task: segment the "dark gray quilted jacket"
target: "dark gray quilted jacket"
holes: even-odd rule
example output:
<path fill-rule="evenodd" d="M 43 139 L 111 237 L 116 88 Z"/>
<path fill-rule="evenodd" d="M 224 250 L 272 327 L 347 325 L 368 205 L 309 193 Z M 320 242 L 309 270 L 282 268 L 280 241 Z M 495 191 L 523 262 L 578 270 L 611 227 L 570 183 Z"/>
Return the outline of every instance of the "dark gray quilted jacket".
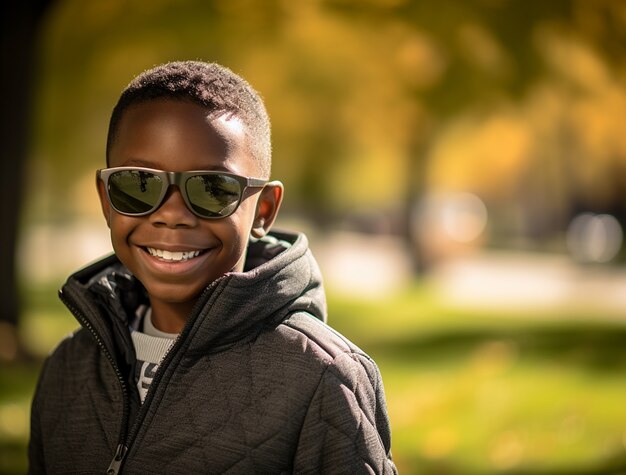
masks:
<path fill-rule="evenodd" d="M 32 407 L 30 453 L 30 474 L 89 474 L 116 473 L 133 474 L 270 473 L 396 473 L 390 454 L 390 432 L 381 377 L 373 360 L 325 324 L 325 301 L 319 271 L 304 236 L 275 233 L 272 239 L 250 244 L 246 272 L 227 274 L 205 289 L 179 338 L 161 364 L 142 406 L 133 380 L 135 356 L 128 328 L 129 318 L 146 297 L 143 289 L 113 255 L 71 276 L 59 294 L 83 327 L 59 345 L 44 364 Z"/>

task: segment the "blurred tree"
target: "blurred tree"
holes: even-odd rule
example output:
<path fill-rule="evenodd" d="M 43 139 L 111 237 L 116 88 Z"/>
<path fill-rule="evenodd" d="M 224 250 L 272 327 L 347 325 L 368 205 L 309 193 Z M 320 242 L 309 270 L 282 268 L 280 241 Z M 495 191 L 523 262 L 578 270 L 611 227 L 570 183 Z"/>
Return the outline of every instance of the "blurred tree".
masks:
<path fill-rule="evenodd" d="M 405 140 L 403 153 L 406 160 L 404 232 L 417 272 L 428 270 L 430 253 L 415 230 L 416 209 L 433 184 L 429 182 L 434 157 L 433 148 L 458 120 L 476 123 L 475 132 L 499 122 L 500 137 L 484 134 L 492 139 L 490 145 L 465 134 L 457 145 L 457 156 L 448 160 L 448 174 L 457 168 L 468 170 L 483 181 L 509 183 L 509 178 L 494 173 L 487 160 L 473 171 L 463 161 L 473 141 L 476 157 L 487 154 L 498 160 L 498 148 L 503 162 L 514 144 L 507 143 L 507 135 L 515 137 L 515 130 L 505 124 L 511 109 L 525 121 L 520 131 L 529 135 L 533 145 L 519 155 L 525 164 L 516 168 L 517 178 L 513 184 L 526 225 L 522 230 L 535 240 L 550 238 L 563 230 L 569 218 L 565 202 L 578 203 L 586 196 L 584 207 L 591 210 L 597 206 L 594 202 L 603 199 L 605 211 L 623 209 L 623 195 L 618 185 L 625 181 L 626 157 L 616 128 L 623 120 L 623 86 L 617 86 L 624 67 L 624 50 L 626 45 L 624 4 L 618 0 L 591 2 L 576 0 L 558 0 L 551 2 L 513 2 L 498 0 L 445 1 L 434 4 L 405 1 L 380 1 L 330 0 L 326 3 L 349 24 L 368 23 L 371 31 L 388 24 L 401 24 L 414 33 L 401 38 L 387 56 L 397 61 L 381 58 L 380 67 L 393 67 L 397 78 L 396 87 L 402 88 L 417 113 L 406 117 L 412 140 Z M 545 84 L 558 93 L 562 113 L 553 114 L 553 123 L 533 124 L 549 113 L 549 104 L 537 104 L 539 117 L 533 117 L 524 110 Z M 500 195 L 482 196 L 491 200 L 492 210 L 499 208 Z M 372 35 L 364 39 L 370 43 L 378 39 Z M 507 120 L 516 128 L 519 120 Z M 511 213 L 512 204 L 509 200 L 506 212 Z M 612 103 L 603 98 L 613 96 Z"/>
<path fill-rule="evenodd" d="M 424 142 L 409 150 L 407 158 L 412 167 L 407 186 L 407 224 L 411 226 L 411 217 L 416 216 L 413 207 L 421 202 L 423 195 L 428 189 L 429 160 L 433 142 L 453 119 L 473 111 L 483 114 L 508 101 L 519 101 L 543 74 L 542 60 L 533 37 L 539 25 L 555 21 L 569 21 L 572 1 L 560 0 L 552 2 L 506 2 L 483 0 L 474 0 L 469 2 L 445 2 L 441 5 L 438 22 L 423 4 L 407 3 L 405 14 L 414 22 L 426 26 L 446 59 L 446 68 L 440 79 L 427 90 L 412 89 L 413 94 L 421 98 L 432 116 L 433 129 Z M 419 238 L 419 232 L 407 235 L 414 245 L 414 261 L 418 272 L 428 271 L 430 254 Z M 495 178 L 488 170 L 482 170 L 485 176 Z"/>
<path fill-rule="evenodd" d="M 0 221 L 4 229 L 0 234 L 0 341 L 0 359 L 17 357 L 20 351 L 17 335 L 17 327 L 19 319 L 19 292 L 16 283 L 16 246 L 22 199 L 23 172 L 29 152 L 34 89 L 34 82 L 36 75 L 37 35 L 42 19 L 53 0 L 4 2 L 3 6 L 1 36 L 1 61 L 4 69 L 1 76 L 2 106 L 1 144 L 3 148 L 0 163 Z"/>

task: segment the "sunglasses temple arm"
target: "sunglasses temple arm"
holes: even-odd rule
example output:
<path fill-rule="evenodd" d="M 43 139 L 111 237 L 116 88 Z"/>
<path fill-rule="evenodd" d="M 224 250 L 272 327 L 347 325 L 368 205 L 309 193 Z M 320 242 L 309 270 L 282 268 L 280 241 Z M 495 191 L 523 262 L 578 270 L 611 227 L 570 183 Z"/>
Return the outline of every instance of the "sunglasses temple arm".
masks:
<path fill-rule="evenodd" d="M 268 180 L 261 179 L 249 178 L 248 181 L 247 186 L 252 187 L 261 187 L 265 186 L 268 182 Z"/>

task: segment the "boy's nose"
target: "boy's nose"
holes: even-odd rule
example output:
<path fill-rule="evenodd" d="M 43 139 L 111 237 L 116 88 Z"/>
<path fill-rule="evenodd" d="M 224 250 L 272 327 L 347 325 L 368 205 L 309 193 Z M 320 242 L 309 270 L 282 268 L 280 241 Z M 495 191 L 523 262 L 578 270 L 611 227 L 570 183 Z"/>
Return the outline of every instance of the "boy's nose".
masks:
<path fill-rule="evenodd" d="M 158 209 L 149 215 L 150 222 L 154 225 L 172 227 L 192 227 L 197 224 L 198 218 L 189 209 L 186 204 L 179 189 L 175 186 L 171 186 Z"/>

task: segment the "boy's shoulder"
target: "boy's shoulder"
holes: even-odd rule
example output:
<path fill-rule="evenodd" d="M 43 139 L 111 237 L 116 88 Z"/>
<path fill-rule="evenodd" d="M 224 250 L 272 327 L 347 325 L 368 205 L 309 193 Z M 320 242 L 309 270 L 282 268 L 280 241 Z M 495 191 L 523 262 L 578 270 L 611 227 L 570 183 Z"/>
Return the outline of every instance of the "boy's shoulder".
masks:
<path fill-rule="evenodd" d="M 299 311 L 292 314 L 281 323 L 286 331 L 291 331 L 299 334 L 311 344 L 315 345 L 319 354 L 324 355 L 329 359 L 334 359 L 344 354 L 356 355 L 368 358 L 367 354 L 346 337 L 326 323 L 313 315 L 303 311 Z"/>
<path fill-rule="evenodd" d="M 98 346 L 94 344 L 93 338 L 85 328 L 81 327 L 75 330 L 62 339 L 50 353 L 46 359 L 46 366 L 65 367 L 76 365 L 80 365 L 80 361 L 90 356 L 89 353 L 98 354 L 99 352 Z"/>
<path fill-rule="evenodd" d="M 272 344 L 280 346 L 279 354 L 286 354 L 291 358 L 298 360 L 307 370 L 314 374 L 329 372 L 334 374 L 343 380 L 353 379 L 355 373 L 361 374 L 374 383 L 378 378 L 378 368 L 372 358 L 342 334 L 312 315 L 300 310 L 292 314 L 279 325 L 270 340 L 274 340 Z"/>
<path fill-rule="evenodd" d="M 93 338 L 85 328 L 79 328 L 61 340 L 45 359 L 40 370 L 37 393 L 39 401 L 43 399 L 52 407 L 60 407 L 64 399 L 72 396 L 73 392 L 72 388 L 85 388 L 92 380 L 94 362 L 100 361 L 102 356 L 97 345 L 93 343 Z"/>

